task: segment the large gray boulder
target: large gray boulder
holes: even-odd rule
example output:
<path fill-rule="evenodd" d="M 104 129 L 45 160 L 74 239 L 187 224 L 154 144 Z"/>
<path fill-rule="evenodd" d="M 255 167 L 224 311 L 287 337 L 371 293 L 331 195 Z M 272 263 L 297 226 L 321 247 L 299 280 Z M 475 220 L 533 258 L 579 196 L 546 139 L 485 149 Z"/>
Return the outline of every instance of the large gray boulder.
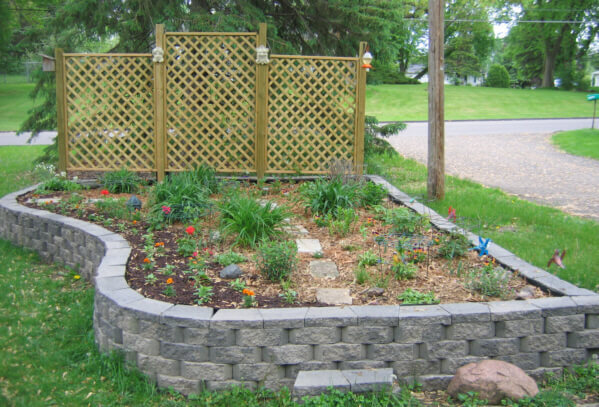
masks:
<path fill-rule="evenodd" d="M 503 361 L 493 360 L 486 360 L 468 364 L 459 368 L 451 381 L 447 390 L 452 397 L 456 397 L 460 393 L 465 394 L 469 392 L 477 392 L 480 399 L 486 399 L 489 404 L 499 404 L 501 400 L 509 398 L 513 400 L 518 400 L 527 396 L 533 397 L 539 392 L 538 387 L 535 381 L 520 368 L 512 364 Z"/>

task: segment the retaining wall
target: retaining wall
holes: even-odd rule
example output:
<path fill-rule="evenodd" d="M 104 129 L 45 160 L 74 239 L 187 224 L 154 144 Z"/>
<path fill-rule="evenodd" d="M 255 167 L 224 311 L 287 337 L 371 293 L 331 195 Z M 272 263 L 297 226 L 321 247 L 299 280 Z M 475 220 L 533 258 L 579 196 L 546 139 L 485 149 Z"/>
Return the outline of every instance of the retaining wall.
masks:
<path fill-rule="evenodd" d="M 263 386 L 273 389 L 292 387 L 299 370 L 357 369 L 391 367 L 400 380 L 421 382 L 425 389 L 444 389 L 457 368 L 464 364 L 487 358 L 494 358 L 514 363 L 539 380 L 547 372 L 560 373 L 564 367 L 583 362 L 599 352 L 599 294 L 579 288 L 525 262 L 498 246 L 491 243 L 489 253 L 533 282 L 563 296 L 522 301 L 448 304 L 432 306 L 364 306 L 264 309 L 215 310 L 207 307 L 175 305 L 145 298 L 128 286 L 124 276 L 130 249 L 128 243 L 118 235 L 96 225 L 19 205 L 15 199 L 30 188 L 0 198 L 0 237 L 36 251 L 45 259 L 77 268 L 82 276 L 95 283 L 94 329 L 96 341 L 101 351 L 119 350 L 162 387 L 171 387 L 186 394 L 197 392 L 203 388 L 218 390 L 236 384 L 250 387 Z M 442 229 L 451 229 L 455 226 L 377 177 L 371 177 L 376 182 L 386 185 L 392 198 L 430 216 L 432 222 Z"/>

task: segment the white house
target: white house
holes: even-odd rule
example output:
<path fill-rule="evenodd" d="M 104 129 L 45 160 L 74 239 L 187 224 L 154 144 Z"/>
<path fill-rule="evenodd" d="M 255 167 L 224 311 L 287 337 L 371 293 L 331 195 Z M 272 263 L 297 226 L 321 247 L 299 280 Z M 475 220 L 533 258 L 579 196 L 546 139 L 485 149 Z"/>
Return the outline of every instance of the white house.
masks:
<path fill-rule="evenodd" d="M 596 71 L 591 74 L 591 86 L 594 87 L 599 87 L 599 71 Z"/>
<path fill-rule="evenodd" d="M 444 83 L 447 85 L 455 84 L 477 86 L 482 86 L 484 82 L 484 78 L 481 76 L 466 75 L 455 78 L 445 74 L 444 77 Z M 406 76 L 410 78 L 414 78 L 425 66 L 421 64 L 414 64 L 410 65 L 406 71 Z M 428 76 L 429 75 L 425 74 L 418 80 L 422 83 L 428 83 Z"/>

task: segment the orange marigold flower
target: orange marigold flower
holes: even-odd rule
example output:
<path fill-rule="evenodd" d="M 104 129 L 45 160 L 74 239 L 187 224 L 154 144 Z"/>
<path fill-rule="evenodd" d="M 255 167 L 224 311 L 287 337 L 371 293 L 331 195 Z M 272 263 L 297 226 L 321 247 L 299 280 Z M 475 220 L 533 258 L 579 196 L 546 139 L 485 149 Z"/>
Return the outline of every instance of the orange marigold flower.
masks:
<path fill-rule="evenodd" d="M 134 225 L 138 222 L 135 220 L 132 221 L 133 225 Z"/>
<path fill-rule="evenodd" d="M 164 246 L 164 242 L 157 242 L 156 244 L 155 242 L 155 247 L 159 247 Z"/>
<path fill-rule="evenodd" d="M 144 258 L 143 262 L 146 263 L 150 263 L 151 262 L 149 258 L 145 257 L 147 258 Z"/>
<path fill-rule="evenodd" d="M 256 295 L 255 294 L 252 290 L 246 289 L 245 288 L 242 292 L 245 295 L 252 296 Z"/>
<path fill-rule="evenodd" d="M 173 280 L 172 278 L 168 278 L 166 281 L 167 284 L 173 284 Z"/>

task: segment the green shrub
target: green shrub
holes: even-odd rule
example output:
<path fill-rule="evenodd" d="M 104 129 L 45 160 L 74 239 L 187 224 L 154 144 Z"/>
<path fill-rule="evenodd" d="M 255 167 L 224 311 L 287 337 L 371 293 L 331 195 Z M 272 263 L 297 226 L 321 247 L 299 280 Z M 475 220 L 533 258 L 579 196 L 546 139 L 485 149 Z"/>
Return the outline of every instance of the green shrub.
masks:
<path fill-rule="evenodd" d="M 51 191 L 77 191 L 82 189 L 81 185 L 66 178 L 66 174 L 64 173 L 54 175 L 54 176 L 46 181 L 36 189 L 36 193 L 45 193 Z"/>
<path fill-rule="evenodd" d="M 412 234 L 421 231 L 428 223 L 428 219 L 422 216 L 406 207 L 399 207 L 401 208 L 387 209 L 383 215 L 384 223 L 392 225 L 391 232 L 398 234 Z"/>
<path fill-rule="evenodd" d="M 304 183 L 300 186 L 299 191 L 300 196 L 304 199 L 306 208 L 311 210 L 312 214 L 319 214 L 323 215 L 330 214 L 336 217 L 340 209 L 347 208 L 352 208 L 355 204 L 359 202 L 359 192 L 355 187 L 355 183 L 344 183 L 340 176 L 332 179 L 318 179 L 313 182 Z"/>
<path fill-rule="evenodd" d="M 99 213 L 106 217 L 110 218 L 126 220 L 138 220 L 142 216 L 137 212 L 133 212 L 127 207 L 125 198 L 104 198 L 99 200 L 94 203 L 95 207 L 97 208 Z"/>
<path fill-rule="evenodd" d="M 133 193 L 138 191 L 140 185 L 144 182 L 137 174 L 126 169 L 122 169 L 114 172 L 106 172 L 99 182 L 111 193 Z"/>
<path fill-rule="evenodd" d="M 216 256 L 215 261 L 222 266 L 228 266 L 232 264 L 235 264 L 247 261 L 247 258 L 242 254 L 232 251 L 222 253 Z"/>
<path fill-rule="evenodd" d="M 411 263 L 404 263 L 401 261 L 394 261 L 392 267 L 392 271 L 394 272 L 396 280 L 406 280 L 415 278 L 417 274 L 418 268 L 417 266 Z"/>
<path fill-rule="evenodd" d="M 358 214 L 351 208 L 343 208 L 338 210 L 337 219 L 330 219 L 328 227 L 329 227 L 329 233 L 340 237 L 344 237 L 353 231 L 355 224 L 358 219 Z M 329 214 L 327 217 L 331 216 Z"/>
<path fill-rule="evenodd" d="M 463 234 L 457 233 L 451 233 L 451 234 L 444 236 L 441 241 L 439 247 L 439 254 L 446 259 L 450 259 L 463 256 L 468 250 L 470 246 L 470 242 L 468 240 Z"/>
<path fill-rule="evenodd" d="M 369 281 L 371 277 L 369 273 L 364 266 L 359 265 L 357 269 L 355 271 L 355 280 L 357 284 L 362 285 Z"/>
<path fill-rule="evenodd" d="M 257 265 L 262 274 L 272 281 L 280 281 L 288 278 L 295 268 L 297 263 L 297 247 L 294 241 L 266 241 L 261 243 L 257 250 L 256 259 Z"/>
<path fill-rule="evenodd" d="M 487 265 L 481 268 L 476 268 L 470 271 L 466 277 L 464 285 L 468 289 L 477 292 L 486 297 L 499 297 L 503 299 L 507 298 L 512 292 L 512 290 L 509 286 L 512 276 L 510 272 L 500 267 L 495 267 L 492 265 Z"/>
<path fill-rule="evenodd" d="M 386 152 L 394 154 L 397 154 L 395 149 L 390 145 L 388 141 L 384 139 L 401 131 L 406 128 L 406 124 L 401 122 L 391 123 L 381 126 L 379 124 L 378 120 L 373 116 L 365 116 L 364 144 L 365 154 L 380 153 Z M 375 171 L 368 171 L 371 173 L 378 173 Z"/>
<path fill-rule="evenodd" d="M 358 265 L 362 267 L 363 266 L 373 266 L 379 263 L 379 256 L 370 250 L 367 250 L 367 251 L 358 256 Z"/>
<path fill-rule="evenodd" d="M 289 215 L 288 209 L 281 207 L 276 207 L 269 201 L 263 204 L 245 195 L 239 194 L 233 194 L 228 199 L 223 201 L 220 206 L 221 216 L 220 227 L 224 236 L 235 234 L 236 236 L 234 244 L 255 247 L 260 241 L 276 237 L 282 234 L 283 230 L 284 221 Z"/>
<path fill-rule="evenodd" d="M 208 213 L 211 207 L 209 199 L 210 191 L 201 184 L 196 182 L 196 178 L 188 173 L 172 174 L 162 182 L 155 185 L 151 192 L 151 207 L 150 216 L 154 224 L 162 222 L 171 223 L 178 221 L 185 223 L 192 223 L 198 218 Z"/>
<path fill-rule="evenodd" d="M 401 300 L 403 304 L 437 304 L 440 302 L 435 296 L 433 291 L 426 293 L 422 293 L 416 290 L 410 289 L 412 288 L 408 288 L 401 294 L 397 296 L 398 300 Z"/>
<path fill-rule="evenodd" d="M 361 200 L 361 206 L 368 207 L 380 204 L 387 195 L 387 190 L 381 185 L 375 184 L 369 181 L 363 184 L 360 190 Z"/>
<path fill-rule="evenodd" d="M 503 65 L 497 64 L 493 64 L 489 69 L 486 80 L 486 86 L 490 87 L 501 88 L 509 88 L 510 84 L 510 79 L 509 74 L 507 70 Z"/>

